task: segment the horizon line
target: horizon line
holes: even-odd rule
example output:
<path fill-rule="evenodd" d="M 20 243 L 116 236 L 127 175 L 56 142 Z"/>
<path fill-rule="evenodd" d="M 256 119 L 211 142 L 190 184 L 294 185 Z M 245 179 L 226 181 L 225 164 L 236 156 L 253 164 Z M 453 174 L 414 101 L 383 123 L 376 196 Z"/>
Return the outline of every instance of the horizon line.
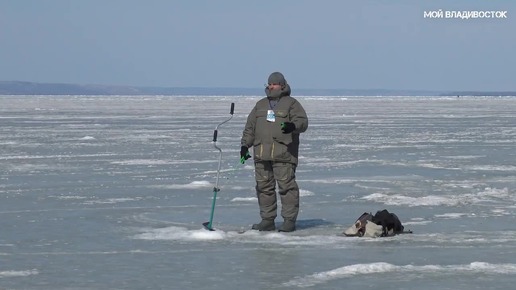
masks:
<path fill-rule="evenodd" d="M 117 89 L 139 89 L 170 90 L 174 89 L 185 90 L 207 90 L 211 89 L 218 90 L 262 90 L 264 87 L 231 87 L 197 86 L 160 86 L 138 85 L 126 85 L 106 84 L 84 83 L 49 82 L 44 82 L 22 81 L 18 80 L 10 81 L 6 81 L 0 80 L 0 84 L 5 85 L 30 84 L 35 85 L 50 86 L 54 85 L 59 86 L 76 86 L 79 88 L 87 89 L 88 87 L 92 88 Z M 430 93 L 437 94 L 443 94 L 447 93 L 452 95 L 472 93 L 501 93 L 505 94 L 509 93 L 514 94 L 516 90 L 459 90 L 425 89 L 403 89 L 381 88 L 358 89 L 356 88 L 293 88 L 292 91 L 324 91 L 328 92 L 337 91 L 364 92 L 408 92 Z"/>

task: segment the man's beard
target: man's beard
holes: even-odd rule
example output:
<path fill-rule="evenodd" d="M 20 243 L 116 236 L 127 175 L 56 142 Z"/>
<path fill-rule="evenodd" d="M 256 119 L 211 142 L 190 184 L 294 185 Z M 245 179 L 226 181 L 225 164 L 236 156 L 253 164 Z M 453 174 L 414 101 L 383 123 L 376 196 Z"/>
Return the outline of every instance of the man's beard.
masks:
<path fill-rule="evenodd" d="M 266 92 L 267 97 L 270 98 L 278 98 L 282 95 L 283 91 L 282 89 L 278 89 L 274 90 L 267 89 Z"/>

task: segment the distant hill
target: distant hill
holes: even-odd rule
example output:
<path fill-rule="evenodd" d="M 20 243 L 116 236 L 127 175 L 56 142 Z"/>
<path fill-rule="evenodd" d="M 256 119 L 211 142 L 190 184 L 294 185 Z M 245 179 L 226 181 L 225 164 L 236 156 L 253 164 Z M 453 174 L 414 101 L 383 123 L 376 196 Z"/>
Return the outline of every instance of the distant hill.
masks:
<path fill-rule="evenodd" d="M 66 84 L 60 83 L 41 83 L 18 81 L 0 81 L 0 95 L 201 95 L 205 96 L 214 95 L 220 95 L 224 96 L 235 95 L 240 95 L 259 96 L 264 95 L 263 88 L 237 88 L 191 87 L 140 87 L 130 86 L 96 85 Z M 293 88 L 293 96 L 460 96 L 516 96 L 516 92 L 481 92 L 471 91 L 445 92 L 439 91 L 405 90 L 369 89 L 365 90 L 349 89 L 299 89 Z"/>
<path fill-rule="evenodd" d="M 449 96 L 516 96 L 516 91 L 459 91 L 457 92 L 450 92 L 442 95 Z"/>
<path fill-rule="evenodd" d="M 7 95 L 139 95 L 144 93 L 143 91 L 135 87 L 123 86 L 92 85 L 65 84 L 59 83 L 41 83 L 18 81 L 0 81 L 0 94 Z"/>

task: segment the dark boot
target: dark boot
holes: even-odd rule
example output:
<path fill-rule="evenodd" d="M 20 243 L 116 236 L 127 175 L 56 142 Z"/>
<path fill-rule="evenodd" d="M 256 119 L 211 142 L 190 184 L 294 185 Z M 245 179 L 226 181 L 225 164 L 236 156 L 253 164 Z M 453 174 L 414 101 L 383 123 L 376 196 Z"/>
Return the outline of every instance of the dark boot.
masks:
<path fill-rule="evenodd" d="M 261 222 L 257 224 L 253 224 L 252 227 L 253 230 L 266 231 L 274 231 L 275 229 L 275 225 L 274 220 L 262 220 Z"/>
<path fill-rule="evenodd" d="M 292 232 L 296 230 L 295 225 L 295 221 L 289 220 L 285 220 L 283 224 L 282 224 L 278 230 L 280 232 Z"/>

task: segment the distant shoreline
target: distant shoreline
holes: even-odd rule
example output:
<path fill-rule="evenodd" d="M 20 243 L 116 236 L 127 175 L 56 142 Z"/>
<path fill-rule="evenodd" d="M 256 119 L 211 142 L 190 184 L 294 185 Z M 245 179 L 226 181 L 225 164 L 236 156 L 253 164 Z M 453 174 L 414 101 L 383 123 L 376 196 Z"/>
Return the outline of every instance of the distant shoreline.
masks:
<path fill-rule="evenodd" d="M 42 83 L 18 81 L 0 81 L 0 95 L 175 95 L 224 96 L 255 96 L 264 95 L 263 88 L 228 88 L 206 87 L 143 87 L 127 86 L 64 84 L 60 83 Z M 302 96 L 516 96 L 516 91 L 502 91 L 498 92 L 490 91 L 436 91 L 414 90 L 372 89 L 297 89 L 293 88 L 293 95 Z"/>

